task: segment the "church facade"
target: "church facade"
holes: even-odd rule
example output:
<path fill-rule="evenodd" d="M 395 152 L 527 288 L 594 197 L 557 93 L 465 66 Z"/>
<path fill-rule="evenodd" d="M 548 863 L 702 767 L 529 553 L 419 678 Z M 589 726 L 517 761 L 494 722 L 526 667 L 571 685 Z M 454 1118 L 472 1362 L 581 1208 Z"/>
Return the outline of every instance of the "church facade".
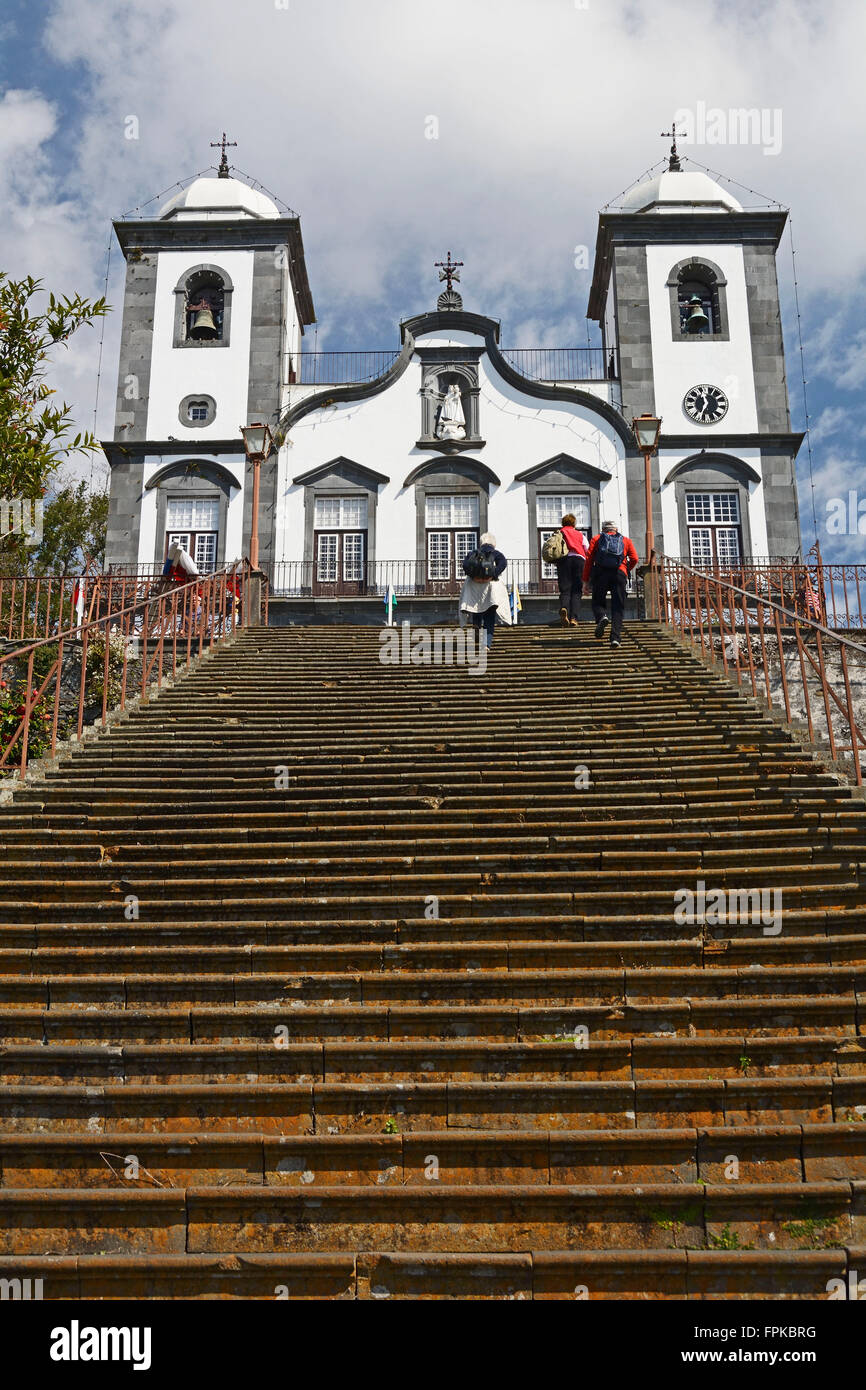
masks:
<path fill-rule="evenodd" d="M 270 425 L 278 445 L 261 467 L 258 514 L 259 562 L 289 616 L 338 601 L 343 609 L 386 593 L 445 598 L 459 589 L 462 558 L 489 529 L 509 559 L 509 575 L 527 596 L 551 592 L 554 572 L 540 559 L 542 542 L 568 510 L 588 534 L 612 518 L 643 553 L 646 530 L 644 464 L 633 438 L 631 418 L 646 412 L 662 417 L 659 448 L 651 463 L 655 550 L 698 566 L 800 556 L 795 459 L 802 436 L 791 431 L 775 258 L 787 215 L 781 210 L 745 209 L 706 174 L 682 171 L 674 158 L 668 171 L 635 187 L 618 209 L 600 215 L 588 316 L 600 327 L 600 348 L 514 349 L 503 345 L 498 321 L 463 307 L 457 262 L 439 263 L 445 287 L 434 307 L 402 322 L 393 352 L 305 353 L 304 332 L 315 320 L 299 220 L 221 168 L 218 177 L 198 178 L 150 219 L 114 223 L 127 265 L 114 439 L 104 445 L 111 467 L 107 564 L 116 570 L 161 569 L 169 544 L 179 539 L 204 571 L 249 553 L 254 487 L 239 428 L 256 420 Z"/>

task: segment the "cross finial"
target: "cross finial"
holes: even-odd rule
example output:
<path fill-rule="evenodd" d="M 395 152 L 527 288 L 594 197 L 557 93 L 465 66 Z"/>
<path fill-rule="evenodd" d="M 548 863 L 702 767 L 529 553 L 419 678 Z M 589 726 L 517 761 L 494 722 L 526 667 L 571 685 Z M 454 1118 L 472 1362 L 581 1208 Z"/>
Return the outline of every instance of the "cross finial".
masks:
<path fill-rule="evenodd" d="M 668 169 L 669 172 L 677 172 L 681 171 L 681 163 L 677 152 L 676 137 L 676 125 L 674 121 L 670 132 L 661 132 L 662 138 L 672 138 L 672 143 L 670 153 Z"/>
<path fill-rule="evenodd" d="M 221 159 L 218 168 L 218 177 L 223 178 L 230 178 L 228 162 L 226 156 L 226 147 L 237 147 L 237 142 L 233 142 L 227 141 L 226 133 L 223 131 L 221 142 L 210 142 L 211 148 L 221 148 Z"/>
<path fill-rule="evenodd" d="M 452 262 L 450 249 L 447 254 L 447 261 L 434 263 L 436 268 L 440 269 L 439 280 L 447 282 L 447 292 L 450 293 L 453 287 L 452 281 L 460 281 L 460 275 L 458 267 L 462 267 L 464 262 Z"/>

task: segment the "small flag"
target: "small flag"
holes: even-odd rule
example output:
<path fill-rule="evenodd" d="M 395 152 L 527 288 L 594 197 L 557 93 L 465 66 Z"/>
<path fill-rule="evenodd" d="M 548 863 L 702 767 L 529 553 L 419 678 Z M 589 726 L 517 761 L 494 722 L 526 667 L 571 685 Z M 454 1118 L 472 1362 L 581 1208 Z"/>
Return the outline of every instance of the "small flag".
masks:
<path fill-rule="evenodd" d="M 520 597 L 519 590 L 516 580 L 512 580 L 511 600 L 512 621 L 515 625 L 518 621 L 518 615 L 522 610 L 522 602 Z"/>
<path fill-rule="evenodd" d="M 809 575 L 807 571 L 806 576 L 806 596 L 807 616 L 810 611 L 814 614 L 816 621 L 820 622 L 822 617 L 821 610 Z"/>
<path fill-rule="evenodd" d="M 397 598 L 394 591 L 393 584 L 389 582 L 383 601 L 386 608 L 386 625 L 390 626 L 394 626 L 394 609 L 397 603 Z"/>

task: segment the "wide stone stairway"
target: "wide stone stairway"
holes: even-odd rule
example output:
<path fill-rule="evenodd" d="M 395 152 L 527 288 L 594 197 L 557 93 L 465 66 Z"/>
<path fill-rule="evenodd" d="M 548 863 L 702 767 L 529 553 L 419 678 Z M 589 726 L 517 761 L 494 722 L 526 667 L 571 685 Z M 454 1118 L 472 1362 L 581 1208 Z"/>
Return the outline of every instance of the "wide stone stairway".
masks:
<path fill-rule="evenodd" d="M 0 905 L 0 1279 L 44 1279 L 44 1297 L 827 1297 L 828 1282 L 866 1268 L 866 917 L 863 892 L 866 804 L 756 707 L 652 624 L 629 624 L 618 653 L 583 627 L 500 631 L 488 670 L 380 665 L 378 631 L 359 628 L 252 629 L 0 808 L 3 890 Z M 757 920 L 678 922 L 677 901 L 712 889 L 781 891 L 781 930 Z"/>

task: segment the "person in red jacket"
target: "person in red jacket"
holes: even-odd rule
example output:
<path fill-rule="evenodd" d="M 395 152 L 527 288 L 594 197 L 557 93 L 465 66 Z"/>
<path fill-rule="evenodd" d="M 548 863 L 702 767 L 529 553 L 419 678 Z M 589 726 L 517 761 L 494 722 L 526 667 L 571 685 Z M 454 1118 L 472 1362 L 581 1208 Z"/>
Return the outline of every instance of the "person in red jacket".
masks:
<path fill-rule="evenodd" d="M 584 535 L 576 529 L 576 518 L 574 514 L 568 513 L 562 517 L 561 532 L 567 546 L 567 554 L 556 562 L 560 602 L 560 621 L 563 626 L 578 626 L 578 617 L 584 567 L 587 551 Z"/>
<path fill-rule="evenodd" d="M 638 562 L 638 556 L 632 541 L 620 533 L 614 522 L 604 521 L 601 533 L 593 538 L 590 544 L 583 574 L 584 584 L 591 587 L 593 617 L 596 621 L 595 638 L 603 637 L 606 626 L 611 625 L 611 648 L 620 648 L 628 576 Z M 607 618 L 606 607 L 608 592 L 611 598 L 611 619 Z"/>

